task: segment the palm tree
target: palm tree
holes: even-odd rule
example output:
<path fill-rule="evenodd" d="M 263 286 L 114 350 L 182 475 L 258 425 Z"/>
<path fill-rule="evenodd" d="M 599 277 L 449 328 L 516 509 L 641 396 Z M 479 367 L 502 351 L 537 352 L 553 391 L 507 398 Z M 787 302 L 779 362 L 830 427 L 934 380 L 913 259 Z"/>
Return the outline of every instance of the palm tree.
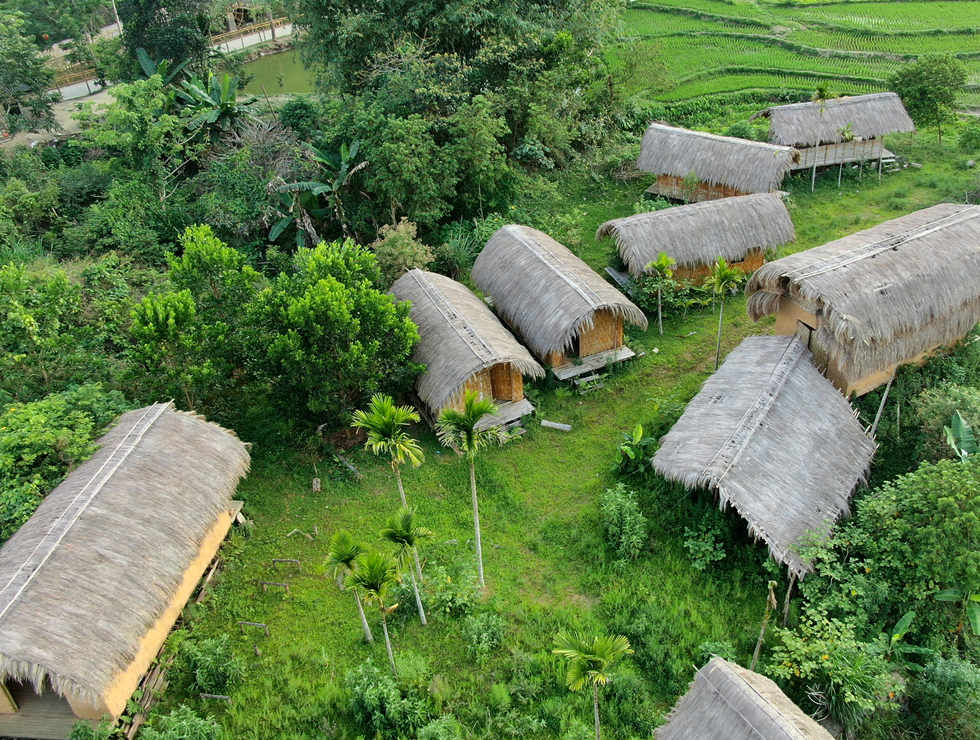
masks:
<path fill-rule="evenodd" d="M 358 410 L 354 412 L 352 426 L 367 430 L 367 439 L 366 446 L 373 454 L 389 456 L 391 466 L 395 474 L 402 505 L 408 507 L 400 472 L 400 466 L 407 461 L 417 468 L 425 458 L 418 442 L 402 429 L 410 423 L 420 421 L 418 413 L 408 406 L 396 406 L 391 396 L 379 393 L 371 397 L 369 411 Z"/>
<path fill-rule="evenodd" d="M 397 608 L 398 604 L 386 606 L 385 601 L 389 589 L 396 578 L 396 565 L 391 557 L 379 552 L 374 551 L 361 554 L 358 558 L 354 569 L 347 577 L 346 582 L 348 586 L 362 591 L 366 601 L 376 604 L 379 608 L 387 652 L 393 673 L 397 673 L 386 620 L 387 616 Z"/>
<path fill-rule="evenodd" d="M 672 282 L 673 274 L 673 267 L 676 266 L 676 261 L 661 250 L 656 259 L 647 264 L 645 270 L 656 277 L 657 285 L 657 313 L 659 334 L 663 336 L 662 319 L 662 290 L 664 286 Z"/>
<path fill-rule="evenodd" d="M 711 273 L 705 281 L 704 286 L 712 291 L 719 302 L 719 320 L 716 347 L 715 370 L 717 370 L 719 365 L 725 294 L 734 294 L 744 277 L 744 273 L 740 270 L 729 266 L 724 258 L 718 257 Z"/>
<path fill-rule="evenodd" d="M 597 635 L 589 637 L 581 633 L 570 633 L 563 631 L 556 635 L 554 653 L 569 660 L 566 676 L 566 683 L 571 690 L 578 691 L 587 685 L 593 689 L 595 732 L 596 740 L 600 740 L 599 688 L 609 683 L 613 676 L 612 668 L 625 655 L 634 653 L 626 636 Z"/>
<path fill-rule="evenodd" d="M 332 567 L 339 587 L 343 590 L 344 584 L 344 578 L 354 572 L 356 565 L 356 560 L 364 551 L 347 530 L 338 530 L 331 539 L 328 553 L 327 564 Z M 355 599 L 366 641 L 373 642 L 373 635 L 365 615 L 358 590 L 352 589 Z"/>
<path fill-rule="evenodd" d="M 427 624 L 414 569 L 409 559 L 410 552 L 414 559 L 414 567 L 418 572 L 421 580 L 421 569 L 417 549 L 417 542 L 432 536 L 432 532 L 425 528 L 414 525 L 414 510 L 403 507 L 387 521 L 387 525 L 380 531 L 381 537 L 391 542 L 397 546 L 399 560 L 407 565 L 422 626 Z"/>
<path fill-rule="evenodd" d="M 468 460 L 475 532 L 475 544 L 480 588 L 485 588 L 485 584 L 478 502 L 475 472 L 475 459 L 478 452 L 485 447 L 501 443 L 508 437 L 500 426 L 477 427 L 484 417 L 496 413 L 498 407 L 490 400 L 481 398 L 475 391 L 467 391 L 464 396 L 464 406 L 462 411 L 451 408 L 444 409 L 439 418 L 437 426 L 437 434 L 443 445 L 451 448 Z"/>

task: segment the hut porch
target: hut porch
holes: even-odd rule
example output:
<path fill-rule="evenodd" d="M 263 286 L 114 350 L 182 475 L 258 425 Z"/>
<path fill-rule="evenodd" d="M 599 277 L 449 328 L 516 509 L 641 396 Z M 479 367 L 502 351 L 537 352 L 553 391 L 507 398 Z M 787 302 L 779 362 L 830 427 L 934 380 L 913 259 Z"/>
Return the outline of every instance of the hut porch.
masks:
<path fill-rule="evenodd" d="M 0 707 L 0 737 L 19 737 L 62 740 L 68 738 L 75 723 L 81 720 L 73 712 L 67 700 L 55 693 L 50 687 L 43 694 L 38 695 L 30 684 L 11 681 L 5 687 L 16 709 L 12 714 L 9 706 Z M 8 694 L 0 694 L 6 706 Z M 96 721 L 90 721 L 94 726 Z"/>
<path fill-rule="evenodd" d="M 552 366 L 552 371 L 558 380 L 564 381 L 599 370 L 609 365 L 628 360 L 636 355 L 629 347 L 623 345 L 612 349 L 604 351 L 584 357 L 571 360 L 564 358 L 560 364 Z"/>
<path fill-rule="evenodd" d="M 664 197 L 669 199 L 690 202 L 698 202 L 750 194 L 735 188 L 715 183 L 699 181 L 693 188 L 685 184 L 685 178 L 661 173 L 646 192 L 655 195 Z"/>
<path fill-rule="evenodd" d="M 497 404 L 497 410 L 495 414 L 484 417 L 477 425 L 478 430 L 496 426 L 507 428 L 517 425 L 524 417 L 533 413 L 534 407 L 525 397 L 517 401 L 508 401 Z"/>

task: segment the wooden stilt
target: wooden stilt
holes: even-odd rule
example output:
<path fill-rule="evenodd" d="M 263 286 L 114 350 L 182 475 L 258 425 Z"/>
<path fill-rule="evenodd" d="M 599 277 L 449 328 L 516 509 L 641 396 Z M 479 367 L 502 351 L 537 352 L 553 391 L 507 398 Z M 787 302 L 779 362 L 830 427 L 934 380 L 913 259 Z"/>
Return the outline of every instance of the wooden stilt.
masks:
<path fill-rule="evenodd" d="M 784 601 L 782 622 L 782 626 L 785 627 L 787 623 L 792 591 L 796 580 L 796 573 L 791 571 L 790 578 Z"/>
<path fill-rule="evenodd" d="M 837 184 L 839 190 L 841 186 L 842 173 L 843 167 L 843 162 L 841 162 L 839 166 L 839 171 Z"/>
<path fill-rule="evenodd" d="M 816 158 L 812 167 L 811 184 L 811 192 L 814 192 L 815 188 L 816 165 Z"/>
<path fill-rule="evenodd" d="M 874 437 L 879 422 L 894 378 L 894 375 L 887 383 L 886 387 L 870 431 L 870 436 Z"/>
<path fill-rule="evenodd" d="M 882 157 L 880 154 L 878 162 L 878 180 L 879 184 L 881 182 L 882 174 Z"/>

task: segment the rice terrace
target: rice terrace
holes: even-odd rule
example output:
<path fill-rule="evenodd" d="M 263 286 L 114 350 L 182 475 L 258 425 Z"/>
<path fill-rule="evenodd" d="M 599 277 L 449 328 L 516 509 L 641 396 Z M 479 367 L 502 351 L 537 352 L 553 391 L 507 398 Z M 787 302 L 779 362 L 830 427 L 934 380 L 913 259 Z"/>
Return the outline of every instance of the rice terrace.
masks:
<path fill-rule="evenodd" d="M 298 738 L 658 738 L 662 740 L 980 740 L 980 3 L 972 0 L 413 0 L 0 0 L 0 738 L 187 740 Z"/>

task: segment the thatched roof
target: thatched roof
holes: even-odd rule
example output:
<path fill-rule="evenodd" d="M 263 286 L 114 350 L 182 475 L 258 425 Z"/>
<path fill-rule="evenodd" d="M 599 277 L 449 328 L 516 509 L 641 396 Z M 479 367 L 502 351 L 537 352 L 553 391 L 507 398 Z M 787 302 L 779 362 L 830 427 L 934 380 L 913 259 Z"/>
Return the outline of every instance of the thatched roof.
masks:
<path fill-rule="evenodd" d="M 914 125 L 898 95 L 892 92 L 883 92 L 856 96 L 770 107 L 752 117 L 765 116 L 770 119 L 769 139 L 772 143 L 796 147 L 806 147 L 844 142 L 842 131 L 849 127 L 851 135 L 856 139 L 868 139 L 896 132 L 909 132 L 914 130 Z"/>
<path fill-rule="evenodd" d="M 523 339 L 525 343 L 538 357 L 567 350 L 581 331 L 592 326 L 597 312 L 603 310 L 622 316 L 625 320 L 646 329 L 648 322 L 642 311 L 568 249 L 541 231 L 526 226 L 506 225 L 494 233 L 472 267 L 471 277 L 481 291 L 490 296 L 497 311 Z"/>
<path fill-rule="evenodd" d="M 819 317 L 820 327 L 814 337 L 849 378 L 858 378 L 904 361 L 934 347 L 960 339 L 980 320 L 980 205 L 939 204 L 817 247 L 776 260 L 758 269 L 747 285 L 749 315 L 754 319 L 777 311 L 786 296 L 813 306 Z"/>
<path fill-rule="evenodd" d="M 771 679 L 715 656 L 697 672 L 688 691 L 678 702 L 669 715 L 666 723 L 656 730 L 657 740 L 832 740 L 833 736 L 792 702 Z"/>
<path fill-rule="evenodd" d="M 97 702 L 119 672 L 131 663 L 145 634 L 162 614 L 220 512 L 227 510 L 239 479 L 248 471 L 249 454 L 234 434 L 195 415 L 176 411 L 168 402 L 128 412 L 99 441 L 99 450 L 47 495 L 33 516 L 0 548 L 0 675 L 31 682 L 40 694 L 46 677 L 55 691 Z"/>
<path fill-rule="evenodd" d="M 774 247 L 796 240 L 794 226 L 781 197 L 775 194 L 761 193 L 706 201 L 610 220 L 599 226 L 596 237 L 611 236 L 615 238 L 620 255 L 634 277 L 640 277 L 645 271 L 646 265 L 655 260 L 660 252 L 666 252 L 681 267 L 713 264 L 719 256 L 730 262 L 742 261 L 749 251 Z"/>
<path fill-rule="evenodd" d="M 462 284 L 440 274 L 414 269 L 401 276 L 393 285 L 391 291 L 398 299 L 412 301 L 411 318 L 419 327 L 420 340 L 416 348 L 414 359 L 427 367 L 417 381 L 418 396 L 437 414 L 474 373 L 501 363 L 510 363 L 523 374 L 533 377 L 544 377 L 544 369 L 500 322 L 487 305 Z"/>
<path fill-rule="evenodd" d="M 770 192 L 775 191 L 800 155 L 791 148 L 652 123 L 645 132 L 637 165 L 640 170 L 683 178 L 694 172 L 699 181 L 728 186 L 744 193 Z"/>
<path fill-rule="evenodd" d="M 848 512 L 848 500 L 857 485 L 863 481 L 876 447 L 859 424 L 849 403 L 812 364 L 810 353 L 798 339 L 782 336 L 762 336 L 746 338 L 707 381 L 671 430 L 664 436 L 652 462 L 663 476 L 692 488 L 701 487 L 717 492 L 723 508 L 731 503 L 746 521 L 752 534 L 766 542 L 773 557 L 802 577 L 810 568 L 797 551 L 811 533 L 818 537 L 825 534 L 841 514 Z"/>

